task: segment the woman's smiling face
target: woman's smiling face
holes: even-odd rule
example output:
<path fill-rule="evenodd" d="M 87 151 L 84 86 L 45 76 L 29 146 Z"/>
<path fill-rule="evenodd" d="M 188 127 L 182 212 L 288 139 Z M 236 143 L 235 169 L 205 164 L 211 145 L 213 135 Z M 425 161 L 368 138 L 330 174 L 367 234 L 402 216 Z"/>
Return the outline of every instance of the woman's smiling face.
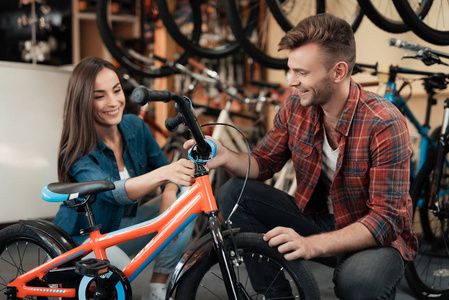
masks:
<path fill-rule="evenodd" d="M 121 86 L 120 81 L 116 73 L 112 70 L 104 67 L 97 75 L 93 95 L 93 109 L 95 122 L 97 127 L 106 127 L 115 126 L 119 124 L 122 118 L 125 105 L 125 96 Z"/>

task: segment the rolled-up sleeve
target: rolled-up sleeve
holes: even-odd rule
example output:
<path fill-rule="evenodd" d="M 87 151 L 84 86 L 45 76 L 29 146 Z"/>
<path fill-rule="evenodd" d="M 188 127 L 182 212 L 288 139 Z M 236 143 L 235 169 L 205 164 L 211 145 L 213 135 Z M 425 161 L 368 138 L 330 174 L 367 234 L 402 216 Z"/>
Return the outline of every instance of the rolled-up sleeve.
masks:
<path fill-rule="evenodd" d="M 98 180 L 108 180 L 114 183 L 115 189 L 111 191 L 102 192 L 97 195 L 97 200 L 101 200 L 112 203 L 124 205 L 136 203 L 136 202 L 128 198 L 125 188 L 125 183 L 127 179 L 122 180 L 118 180 L 118 181 L 109 174 L 100 168 L 100 166 L 94 162 L 92 158 L 88 154 L 79 159 L 72 167 L 69 172 L 72 179 L 77 182 L 82 182 Z"/>

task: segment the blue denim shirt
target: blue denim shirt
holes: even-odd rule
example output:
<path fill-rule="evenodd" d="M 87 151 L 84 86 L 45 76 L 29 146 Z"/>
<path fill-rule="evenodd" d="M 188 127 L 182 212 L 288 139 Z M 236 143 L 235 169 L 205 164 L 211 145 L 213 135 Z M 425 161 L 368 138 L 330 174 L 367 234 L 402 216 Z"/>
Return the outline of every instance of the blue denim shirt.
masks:
<path fill-rule="evenodd" d="M 125 190 L 125 183 L 127 179 L 121 180 L 117 163 L 113 151 L 98 138 L 97 146 L 91 153 L 83 156 L 75 162 L 68 172 L 72 182 L 82 182 L 96 180 L 109 180 L 113 182 L 116 188 L 114 190 L 98 194 L 96 200 L 92 205 L 92 207 L 97 223 L 102 225 L 101 233 L 106 233 L 117 229 L 126 210 L 135 212 L 137 208 L 137 202 L 129 199 Z M 159 147 L 145 123 L 136 115 L 124 115 L 119 127 L 122 135 L 123 145 L 123 154 L 125 165 L 131 177 L 139 176 L 169 163 Z M 80 229 L 87 228 L 88 226 L 84 216 L 76 213 L 73 208 L 67 208 L 62 204 L 53 222 L 73 236 L 79 236 Z"/>

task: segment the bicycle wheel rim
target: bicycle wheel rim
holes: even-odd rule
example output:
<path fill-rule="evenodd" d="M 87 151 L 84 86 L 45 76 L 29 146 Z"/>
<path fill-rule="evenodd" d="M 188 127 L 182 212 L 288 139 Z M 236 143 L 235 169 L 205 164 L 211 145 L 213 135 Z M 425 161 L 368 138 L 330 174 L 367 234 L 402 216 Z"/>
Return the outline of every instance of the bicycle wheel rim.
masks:
<path fill-rule="evenodd" d="M 173 69 L 167 66 L 147 68 L 140 64 L 135 62 L 128 56 L 127 51 L 118 46 L 118 43 L 111 30 L 108 19 L 108 10 L 109 0 L 99 0 L 97 4 L 97 26 L 103 42 L 112 56 L 123 68 L 127 69 L 129 73 L 145 77 L 163 77 L 171 75 L 175 72 Z M 177 60 L 182 64 L 186 62 L 189 55 L 185 53 Z"/>
<path fill-rule="evenodd" d="M 229 38 L 230 29 L 226 30 L 226 23 L 222 21 L 220 25 L 215 24 L 221 20 L 225 19 L 224 12 L 221 2 L 211 1 L 200 1 L 190 0 L 189 4 L 176 2 L 177 6 L 174 11 L 174 14 L 180 14 L 181 18 L 177 22 L 167 4 L 168 0 L 157 0 L 159 14 L 168 32 L 176 42 L 188 52 L 198 56 L 212 59 L 224 57 L 232 54 L 239 50 L 240 46 L 236 41 Z M 206 35 L 211 35 L 209 32 L 202 32 L 202 28 L 207 28 L 215 31 L 212 35 L 216 38 L 212 43 L 207 41 Z M 193 37 L 195 34 L 199 34 L 197 38 Z M 204 11 L 210 12 L 207 15 Z M 212 23 L 211 27 L 209 23 Z"/>
<path fill-rule="evenodd" d="M 57 253 L 55 249 L 51 249 L 31 238 L 22 237 L 24 238 L 15 238 L 10 240 L 7 245 L 1 245 L 4 247 L 0 251 L 0 293 L 4 293 L 6 290 L 6 284 L 7 284 L 18 276 L 23 274 L 61 254 L 62 253 Z M 33 280 L 31 284 L 39 286 L 39 280 Z M 29 299 L 40 299 L 37 297 L 33 298 L 26 298 Z M 42 284 L 42 287 L 48 287 L 48 286 Z M 54 300 L 58 298 L 50 298 Z"/>
<path fill-rule="evenodd" d="M 357 0 L 334 0 L 330 1 L 320 0 L 313 1 L 307 0 L 296 1 L 290 0 L 267 0 L 267 5 L 269 6 L 270 10 L 280 27 L 286 32 L 293 28 L 298 22 L 308 16 L 320 13 L 330 13 L 345 20 L 350 24 L 354 33 L 358 29 L 363 17 L 363 12 Z"/>
<path fill-rule="evenodd" d="M 225 1 L 226 11 L 230 26 L 235 37 L 247 54 L 253 59 L 265 67 L 276 69 L 288 69 L 287 64 L 287 58 L 286 51 L 279 53 L 271 47 L 276 47 L 277 43 L 267 43 L 273 39 L 268 34 L 278 37 L 277 32 L 284 32 L 275 21 L 271 23 L 273 29 L 268 30 L 268 22 L 270 22 L 270 17 L 271 13 L 266 5 L 265 0 L 253 0 L 242 2 L 231 0 Z M 275 53 L 270 55 L 266 53 Z"/>
<path fill-rule="evenodd" d="M 234 270 L 244 296 L 238 299 L 319 299 L 319 291 L 315 279 L 307 266 L 300 260 L 291 262 L 287 262 L 277 250 L 260 243 L 261 238 L 254 233 L 236 233 L 235 240 L 239 253 L 243 259 L 239 264 L 233 264 Z M 227 299 L 227 294 L 222 275 L 215 252 L 207 257 L 200 258 L 195 264 L 193 268 L 181 278 L 176 295 L 176 299 Z M 266 273 L 260 281 L 252 275 Z M 265 272 L 260 272 L 261 267 Z M 252 273 L 251 270 L 257 270 Z"/>
<path fill-rule="evenodd" d="M 362 8 L 365 15 L 369 18 L 371 22 L 379 28 L 387 32 L 394 33 L 403 33 L 409 31 L 408 27 L 403 21 L 391 0 L 358 0 L 359 4 Z"/>
<path fill-rule="evenodd" d="M 410 0 L 392 0 L 402 18 L 414 33 L 427 42 L 437 45 L 449 45 L 449 2 L 446 0 L 429 0 L 425 2 L 425 5 L 429 6 L 429 12 L 424 16 L 419 16 L 413 11 L 416 11 L 422 1 Z"/>

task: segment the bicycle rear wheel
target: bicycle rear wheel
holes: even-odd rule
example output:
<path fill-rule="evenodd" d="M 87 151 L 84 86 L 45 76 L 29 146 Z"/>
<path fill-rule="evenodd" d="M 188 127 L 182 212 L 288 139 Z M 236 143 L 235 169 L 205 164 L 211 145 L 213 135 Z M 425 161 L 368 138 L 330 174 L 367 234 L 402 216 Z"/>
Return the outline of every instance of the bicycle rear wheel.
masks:
<path fill-rule="evenodd" d="M 6 292 L 6 285 L 12 281 L 17 277 L 44 263 L 70 249 L 60 249 L 54 245 L 45 243 L 32 229 L 20 224 L 14 224 L 0 231 L 0 295 Z M 34 286 L 49 287 L 41 280 L 36 278 L 29 284 Z M 43 299 L 40 297 L 27 297 L 27 299 Z M 61 299 L 59 298 L 50 298 L 53 299 Z"/>
<path fill-rule="evenodd" d="M 145 50 L 140 51 L 136 51 L 132 48 L 140 48 L 134 45 L 128 46 L 124 38 L 121 38 L 113 34 L 111 27 L 114 21 L 110 19 L 109 8 L 109 4 L 110 0 L 99 0 L 97 4 L 97 26 L 103 42 L 110 53 L 113 57 L 122 67 L 127 69 L 129 73 L 145 77 L 161 77 L 168 76 L 174 73 L 174 70 L 170 67 L 164 65 L 158 68 L 154 59 L 151 66 L 146 65 L 150 59 L 153 50 L 145 45 Z M 141 27 L 147 27 L 148 31 L 153 33 L 156 28 L 156 20 L 154 17 L 146 16 L 145 24 Z M 136 60 L 135 56 L 130 54 L 131 49 L 149 59 L 145 62 Z M 178 59 L 178 63 L 185 64 L 189 56 L 186 52 Z M 199 39 L 200 28 L 193 28 L 192 39 Z"/>
<path fill-rule="evenodd" d="M 319 299 L 320 296 L 315 279 L 309 269 L 302 260 L 290 261 L 286 261 L 280 253 L 275 248 L 269 247 L 267 243 L 263 241 L 261 234 L 247 233 L 235 233 L 235 239 L 237 248 L 244 261 L 240 264 L 234 266 L 237 278 L 247 298 L 254 299 Z M 179 282 L 176 294 L 176 299 L 227 299 L 227 295 L 218 263 L 216 255 L 211 255 L 203 257 L 193 265 L 189 271 L 183 276 Z M 267 280 L 266 284 L 257 283 L 254 274 L 261 275 Z M 275 276 L 269 276 L 273 275 L 269 270 L 273 271 Z M 228 239 L 227 243 L 232 243 Z"/>
<path fill-rule="evenodd" d="M 393 2 L 396 7 L 398 12 L 404 21 L 414 33 L 427 42 L 437 45 L 449 45 L 449 2 L 446 0 L 393 0 Z M 425 16 L 421 16 L 415 13 L 424 6 L 429 6 L 429 11 Z"/>
<path fill-rule="evenodd" d="M 417 176 L 410 193 L 413 201 L 414 212 L 413 223 L 413 227 L 419 243 L 419 251 L 414 261 L 408 264 L 405 274 L 406 279 L 410 287 L 419 299 L 448 299 L 449 293 L 449 219 L 447 214 L 439 216 L 435 215 L 428 207 L 430 191 L 431 181 L 433 177 L 435 162 L 433 151 L 429 153 L 428 158 L 426 162 Z M 443 199 L 439 202 L 448 205 L 449 195 L 446 191 L 449 191 L 449 170 L 446 165 L 443 170 L 442 181 L 438 193 Z M 446 207 L 441 210 L 447 212 Z"/>
<path fill-rule="evenodd" d="M 225 10 L 221 1 L 212 0 L 202 1 L 193 0 L 187 1 L 161 0 L 157 0 L 159 15 L 169 33 L 176 42 L 188 52 L 192 54 L 207 58 L 221 58 L 232 54 L 239 50 L 240 46 L 236 41 L 230 29 L 227 25 L 227 20 L 225 14 Z M 201 28 L 199 40 L 192 36 L 192 28 Z"/>

